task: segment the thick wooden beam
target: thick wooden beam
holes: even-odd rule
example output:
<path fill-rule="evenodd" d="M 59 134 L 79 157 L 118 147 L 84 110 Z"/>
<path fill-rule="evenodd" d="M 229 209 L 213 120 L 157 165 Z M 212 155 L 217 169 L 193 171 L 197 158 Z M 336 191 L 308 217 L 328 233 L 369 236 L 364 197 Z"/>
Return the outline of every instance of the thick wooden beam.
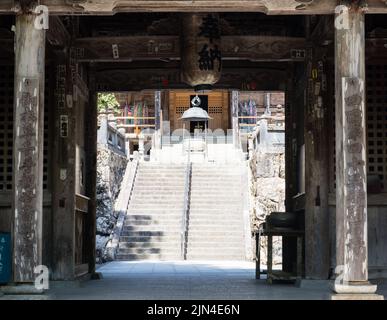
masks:
<path fill-rule="evenodd" d="M 345 283 L 336 283 L 334 288 L 337 293 L 372 293 L 376 292 L 376 286 L 368 286 L 367 219 L 366 134 L 365 85 L 365 33 L 364 12 L 359 8 L 354 8 L 345 11 L 341 18 L 344 18 L 344 24 L 336 25 L 335 38 L 336 92 L 336 215 L 336 274 L 341 274 Z M 364 285 L 359 287 L 359 283 Z"/>
<path fill-rule="evenodd" d="M 190 87 L 180 81 L 180 69 L 176 68 L 157 68 L 129 69 L 125 68 L 109 69 L 102 68 L 97 71 L 96 80 L 98 91 L 134 91 L 148 89 L 185 89 Z M 228 68 L 223 71 L 221 81 L 214 86 L 218 88 L 228 88 L 246 90 L 282 90 L 285 86 L 286 75 L 282 69 L 272 68 L 252 68 L 248 69 L 238 68 Z"/>
<path fill-rule="evenodd" d="M 43 206 L 43 159 L 44 95 L 45 53 L 45 31 L 37 29 L 34 24 L 36 16 L 30 13 L 26 13 L 16 16 L 15 44 L 16 48 L 15 57 L 15 69 L 14 146 L 13 197 L 14 231 L 13 237 L 14 249 L 14 282 L 33 282 L 35 278 L 34 268 L 42 263 L 42 228 Z"/>
<path fill-rule="evenodd" d="M 120 62 L 138 60 L 152 60 L 156 59 L 165 60 L 180 60 L 180 40 L 179 36 L 124 36 L 120 37 L 98 37 L 77 39 L 75 43 L 78 53 L 78 62 Z M 303 59 L 302 53 L 305 48 L 305 41 L 303 38 L 272 36 L 224 36 L 222 39 L 222 51 L 223 59 L 230 60 L 275 61 L 299 61 Z"/>
<path fill-rule="evenodd" d="M 308 1 L 302 0 L 243 0 L 239 1 L 229 0 L 198 0 L 194 1 L 178 0 L 118 0 L 114 1 L 108 0 L 40 0 L 41 4 L 48 6 L 50 13 L 55 15 L 59 14 L 64 15 L 72 14 L 81 15 L 87 14 L 100 15 L 110 15 L 123 12 L 209 12 L 213 11 L 218 12 L 260 12 L 272 15 L 281 15 L 298 14 L 302 15 L 319 14 L 333 14 L 338 0 L 312 0 Z M 368 13 L 387 13 L 387 6 L 385 0 L 368 0 Z M 10 13 L 16 10 L 13 0 L 2 0 L 0 4 L 0 13 Z"/>

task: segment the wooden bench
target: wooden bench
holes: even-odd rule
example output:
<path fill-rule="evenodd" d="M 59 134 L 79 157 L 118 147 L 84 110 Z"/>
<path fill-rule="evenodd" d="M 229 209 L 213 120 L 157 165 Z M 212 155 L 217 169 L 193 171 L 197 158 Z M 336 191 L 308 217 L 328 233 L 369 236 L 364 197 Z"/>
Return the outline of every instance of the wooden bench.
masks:
<path fill-rule="evenodd" d="M 267 227 L 267 224 L 263 224 L 255 234 L 256 244 L 256 279 L 261 279 L 260 258 L 260 243 L 262 237 L 266 236 L 268 240 L 267 253 L 267 280 L 269 283 L 273 283 L 273 281 L 300 281 L 302 277 L 303 269 L 303 247 L 304 231 L 289 228 Z M 282 270 L 273 270 L 273 236 L 290 237 L 297 237 L 297 254 L 296 273 L 289 273 Z"/>

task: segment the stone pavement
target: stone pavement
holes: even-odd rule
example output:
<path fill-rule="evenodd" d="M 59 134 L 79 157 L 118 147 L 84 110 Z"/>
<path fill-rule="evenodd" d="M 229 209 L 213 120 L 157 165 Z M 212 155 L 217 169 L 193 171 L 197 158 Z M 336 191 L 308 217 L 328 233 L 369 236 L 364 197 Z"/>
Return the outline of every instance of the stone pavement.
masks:
<path fill-rule="evenodd" d="M 117 261 L 102 266 L 97 270 L 103 274 L 103 279 L 83 282 L 79 287 L 64 286 L 50 290 L 51 299 L 68 299 L 75 300 L 92 299 L 115 300 L 119 299 L 142 300 L 170 300 L 213 299 L 224 300 L 233 299 L 237 300 L 308 299 L 324 299 L 330 291 L 325 285 L 313 285 L 306 288 L 299 288 L 293 285 L 278 284 L 270 285 L 263 280 L 255 280 L 255 264 L 250 262 L 206 261 L 195 262 L 191 261 L 176 261 L 172 262 L 146 261 L 133 262 Z M 383 292 L 387 294 L 387 286 Z"/>

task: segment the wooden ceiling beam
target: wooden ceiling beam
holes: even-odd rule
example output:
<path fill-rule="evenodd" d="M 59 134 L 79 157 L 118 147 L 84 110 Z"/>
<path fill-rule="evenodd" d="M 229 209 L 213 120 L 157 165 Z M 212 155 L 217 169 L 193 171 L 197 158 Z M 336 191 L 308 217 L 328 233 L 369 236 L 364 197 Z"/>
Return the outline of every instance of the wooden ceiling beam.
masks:
<path fill-rule="evenodd" d="M 237 1 L 233 0 L 197 0 L 193 1 L 183 0 L 110 0 L 40 0 L 40 4 L 48 6 L 51 13 L 55 15 L 59 14 L 63 15 L 74 14 L 110 15 L 121 12 L 211 12 L 215 11 L 220 12 L 262 12 L 270 15 L 309 14 L 333 14 L 338 2 L 337 0 L 244 0 Z M 387 13 L 387 7 L 386 0 L 367 0 L 368 4 L 368 13 Z M 0 13 L 10 13 L 15 11 L 14 0 L 2 0 L 0 4 Z"/>
<path fill-rule="evenodd" d="M 180 41 L 179 36 L 124 36 L 122 37 L 99 37 L 78 39 L 74 42 L 78 53 L 78 61 L 83 62 L 120 62 L 138 60 L 180 60 Z M 295 58 L 305 47 L 305 40 L 301 38 L 270 36 L 224 36 L 222 39 L 222 53 L 225 60 L 277 61 L 287 61 L 302 60 L 302 57 Z"/>

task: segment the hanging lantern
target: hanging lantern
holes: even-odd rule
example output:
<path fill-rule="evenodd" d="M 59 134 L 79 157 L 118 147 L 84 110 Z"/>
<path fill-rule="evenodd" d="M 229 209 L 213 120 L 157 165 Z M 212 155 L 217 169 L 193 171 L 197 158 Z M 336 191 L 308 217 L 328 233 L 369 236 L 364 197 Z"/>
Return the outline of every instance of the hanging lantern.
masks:
<path fill-rule="evenodd" d="M 182 42 L 181 71 L 182 81 L 195 88 L 195 91 L 204 91 L 211 90 L 213 85 L 218 82 L 221 76 L 222 63 L 220 29 L 219 16 L 216 14 L 210 14 L 197 13 L 193 14 L 184 14 L 182 18 Z"/>

